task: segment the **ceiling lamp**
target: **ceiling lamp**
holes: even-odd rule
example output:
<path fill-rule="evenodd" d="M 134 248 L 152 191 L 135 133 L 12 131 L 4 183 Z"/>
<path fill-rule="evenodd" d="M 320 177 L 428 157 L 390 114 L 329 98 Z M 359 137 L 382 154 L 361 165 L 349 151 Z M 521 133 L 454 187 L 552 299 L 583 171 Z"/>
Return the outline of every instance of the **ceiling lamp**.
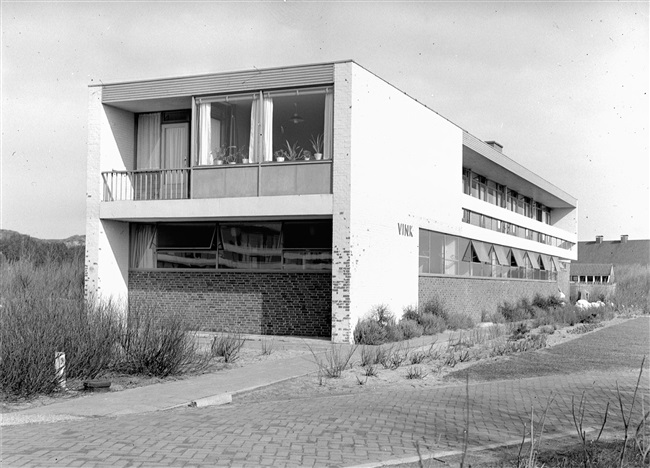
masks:
<path fill-rule="evenodd" d="M 289 120 L 295 124 L 297 124 L 302 122 L 305 120 L 300 116 L 299 115 L 297 109 L 297 103 L 294 103 L 295 108 L 295 112 L 291 118 Z"/>

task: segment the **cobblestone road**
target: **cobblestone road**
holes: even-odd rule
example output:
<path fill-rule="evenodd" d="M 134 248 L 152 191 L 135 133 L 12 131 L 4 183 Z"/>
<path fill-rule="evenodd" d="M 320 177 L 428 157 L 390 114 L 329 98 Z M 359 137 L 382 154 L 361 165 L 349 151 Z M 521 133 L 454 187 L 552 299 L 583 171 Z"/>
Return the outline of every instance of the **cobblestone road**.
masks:
<path fill-rule="evenodd" d="M 416 455 L 415 443 L 419 442 L 434 452 L 461 448 L 466 421 L 466 392 L 468 388 L 470 408 L 469 441 L 472 447 L 521 439 L 523 424 L 529 422 L 531 407 L 540 415 L 550 396 L 554 396 L 547 416 L 545 432 L 548 436 L 573 430 L 571 413 L 572 395 L 579 400 L 583 391 L 587 396 L 587 410 L 584 423 L 586 427 L 599 427 L 607 402 L 612 405 L 607 427 L 617 433 L 621 417 L 615 410 L 617 382 L 625 403 L 630 403 L 639 370 L 625 368 L 481 383 L 395 392 L 377 392 L 194 409 L 189 408 L 150 414 L 48 424 L 36 424 L 4 427 L 2 431 L 2 467 L 35 466 L 186 466 L 344 466 Z M 646 340 L 648 321 L 642 318 L 637 327 L 628 327 L 631 332 Z M 583 352 L 608 352 L 607 348 L 598 349 L 597 340 L 592 340 L 596 344 Z M 643 378 L 642 393 L 649 397 L 648 380 Z M 626 331 L 629 340 L 638 338 Z"/>

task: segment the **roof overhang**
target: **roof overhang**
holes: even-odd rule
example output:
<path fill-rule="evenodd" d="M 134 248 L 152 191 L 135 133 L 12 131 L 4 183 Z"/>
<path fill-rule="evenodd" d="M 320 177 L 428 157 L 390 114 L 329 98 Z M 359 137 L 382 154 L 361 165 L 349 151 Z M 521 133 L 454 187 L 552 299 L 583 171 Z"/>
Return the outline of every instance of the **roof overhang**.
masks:
<path fill-rule="evenodd" d="M 532 198 L 536 201 L 552 208 L 576 208 L 577 200 L 573 197 L 536 174 L 517 163 L 481 140 L 464 131 L 463 136 L 463 166 L 469 168 L 474 172 L 496 181 L 521 194 Z"/>

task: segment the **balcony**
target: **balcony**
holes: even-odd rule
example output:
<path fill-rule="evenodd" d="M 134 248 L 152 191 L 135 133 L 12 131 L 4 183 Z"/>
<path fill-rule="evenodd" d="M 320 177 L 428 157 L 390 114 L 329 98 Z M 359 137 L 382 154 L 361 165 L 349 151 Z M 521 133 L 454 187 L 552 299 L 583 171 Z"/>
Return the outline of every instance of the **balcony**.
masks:
<path fill-rule="evenodd" d="M 277 162 L 269 162 L 249 164 L 234 164 L 203 166 L 181 169 L 140 170 L 103 172 L 103 201 L 204 199 L 211 198 L 250 197 L 292 195 L 332 194 L 332 160 L 325 160 Z"/>

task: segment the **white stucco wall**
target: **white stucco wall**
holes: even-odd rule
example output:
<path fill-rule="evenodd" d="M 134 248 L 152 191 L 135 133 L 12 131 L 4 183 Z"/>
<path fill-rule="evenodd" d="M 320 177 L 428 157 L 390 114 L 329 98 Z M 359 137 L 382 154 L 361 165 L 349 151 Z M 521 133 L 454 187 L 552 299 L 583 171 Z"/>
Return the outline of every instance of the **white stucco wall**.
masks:
<path fill-rule="evenodd" d="M 134 162 L 134 119 L 132 113 L 102 105 L 101 98 L 102 94 L 101 87 L 90 87 L 89 92 L 89 116 L 87 170 L 86 252 L 85 279 L 86 296 L 98 299 L 126 300 L 127 296 L 128 270 L 128 248 L 129 242 L 128 223 L 101 219 L 101 201 L 103 186 L 101 175 L 103 171 L 132 169 Z"/>
<path fill-rule="evenodd" d="M 351 88 L 350 203 L 350 275 L 351 327 L 377 304 L 386 304 L 398 318 L 405 306 L 418 304 L 418 227 L 423 224 L 430 229 L 442 229 L 458 223 L 462 214 L 458 194 L 462 193 L 461 181 L 462 165 L 462 130 L 366 70 L 353 64 Z M 400 232 L 400 225 L 405 225 L 405 232 Z"/>

